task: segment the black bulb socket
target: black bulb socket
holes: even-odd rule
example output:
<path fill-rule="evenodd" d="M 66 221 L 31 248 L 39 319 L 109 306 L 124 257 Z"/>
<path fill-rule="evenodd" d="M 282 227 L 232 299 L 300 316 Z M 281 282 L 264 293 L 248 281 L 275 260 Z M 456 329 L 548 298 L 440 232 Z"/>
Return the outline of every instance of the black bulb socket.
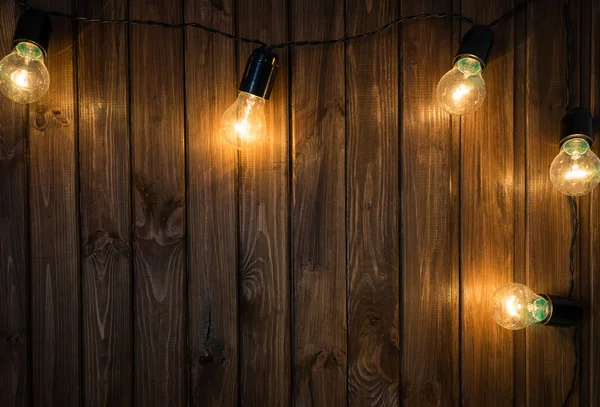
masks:
<path fill-rule="evenodd" d="M 465 33 L 461 40 L 459 48 L 455 58 L 454 59 L 453 64 L 459 60 L 466 57 L 473 57 L 481 63 L 483 69 L 486 63 L 493 41 L 493 32 L 489 26 L 485 25 L 475 25 Z"/>
<path fill-rule="evenodd" d="M 52 29 L 51 21 L 47 14 L 42 11 L 33 9 L 27 9 L 19 18 L 14 34 L 12 43 L 11 45 L 13 49 L 21 42 L 29 42 L 38 46 L 42 51 L 45 57 L 47 56 L 47 52 Z"/>
<path fill-rule="evenodd" d="M 567 141 L 574 138 L 584 138 L 592 148 L 594 142 L 593 125 L 593 120 L 589 110 L 578 107 L 568 110 L 561 120 L 561 135 L 560 147 Z"/>
<path fill-rule="evenodd" d="M 548 319 L 543 324 L 548 326 L 567 327 L 578 325 L 583 317 L 584 312 L 582 303 L 571 298 L 552 295 L 540 294 L 539 295 L 545 298 L 551 305 L 551 313 Z"/>
<path fill-rule="evenodd" d="M 268 100 L 272 91 L 278 67 L 278 59 L 276 54 L 270 49 L 262 47 L 254 50 L 247 62 L 245 70 L 240 84 L 238 90 L 242 92 L 246 92 L 251 94 Z"/>

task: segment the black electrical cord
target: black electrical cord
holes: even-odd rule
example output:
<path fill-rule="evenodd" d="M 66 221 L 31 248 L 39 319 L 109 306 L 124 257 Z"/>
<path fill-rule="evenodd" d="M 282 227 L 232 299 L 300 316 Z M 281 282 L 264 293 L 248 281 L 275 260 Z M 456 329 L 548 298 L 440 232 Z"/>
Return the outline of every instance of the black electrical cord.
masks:
<path fill-rule="evenodd" d="M 572 214 L 572 236 L 569 251 L 569 271 L 570 275 L 569 284 L 569 297 L 573 297 L 574 285 L 575 261 L 575 248 L 579 227 L 579 222 L 577 204 L 575 197 L 571 196 L 569 199 L 571 204 Z M 572 340 L 574 356 L 572 380 L 568 391 L 562 406 L 564 407 L 568 407 L 571 398 L 574 392 L 577 382 L 579 359 L 579 349 L 578 332 L 577 328 L 574 328 Z M 569 0 L 564 1 L 568 2 Z"/>
<path fill-rule="evenodd" d="M 574 259 L 575 251 L 575 247 L 579 226 L 579 222 L 577 208 L 577 203 L 575 197 L 571 196 L 570 200 L 572 212 L 572 235 L 569 252 L 569 269 L 570 273 L 569 288 L 569 297 L 573 297 L 574 285 L 575 261 Z"/>
<path fill-rule="evenodd" d="M 508 10 L 495 20 L 488 24 L 489 27 L 493 27 L 501 22 L 508 17 L 514 14 L 515 14 L 522 9 L 528 4 L 530 0 L 524 0 L 511 9 L 509 10 Z"/>
<path fill-rule="evenodd" d="M 332 44 L 357 40 L 372 36 L 380 33 L 390 28 L 391 27 L 404 22 L 418 19 L 451 17 L 460 19 L 466 22 L 472 26 L 475 25 L 473 20 L 459 13 L 425 13 L 416 15 L 404 17 L 400 17 L 386 24 L 375 30 L 350 36 L 341 37 L 336 39 L 315 41 L 300 40 L 298 41 L 289 41 L 277 44 L 271 46 L 271 48 L 281 48 L 292 45 L 296 46 Z"/>
<path fill-rule="evenodd" d="M 258 39 L 238 36 L 195 22 L 175 24 L 152 20 L 122 19 L 108 20 L 88 17 L 55 11 L 49 11 L 38 9 L 50 16 L 65 18 L 83 22 L 106 24 L 123 24 L 138 25 L 159 26 L 165 28 L 176 28 L 180 29 L 189 27 L 194 28 L 198 28 L 210 33 L 217 34 L 232 40 L 243 43 L 252 43 L 263 47 L 275 49 L 291 46 L 324 45 L 340 43 L 367 38 L 378 34 L 396 25 L 412 20 L 432 18 L 443 18 L 450 17 L 459 19 L 472 26 L 476 24 L 472 19 L 460 13 L 425 13 L 409 16 L 399 17 L 374 30 L 349 36 L 326 40 L 304 40 L 288 41 L 270 45 Z M 490 27 L 494 26 L 523 8 L 531 0 L 526 0 L 504 13 L 498 18 L 488 25 Z M 27 9 L 36 9 L 28 4 L 24 1 L 20 1 L 21 6 Z"/>

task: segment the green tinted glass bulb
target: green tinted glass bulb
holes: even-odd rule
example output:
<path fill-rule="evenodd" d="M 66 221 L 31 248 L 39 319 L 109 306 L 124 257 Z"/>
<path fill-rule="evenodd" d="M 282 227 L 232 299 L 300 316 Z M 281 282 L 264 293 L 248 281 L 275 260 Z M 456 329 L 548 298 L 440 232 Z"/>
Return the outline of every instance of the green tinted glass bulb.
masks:
<path fill-rule="evenodd" d="M 436 91 L 436 96 L 439 106 L 451 115 L 463 115 L 476 110 L 481 106 L 485 98 L 486 92 L 485 83 L 481 75 L 482 71 L 482 65 L 477 59 L 470 57 L 465 57 L 460 59 L 455 63 L 453 68 L 443 76 L 438 84 Z"/>
<path fill-rule="evenodd" d="M 521 284 L 514 283 L 498 288 L 493 295 L 491 303 L 492 315 L 494 319 L 497 323 L 505 328 L 513 330 L 522 329 L 533 324 L 544 324 L 549 320 L 552 313 L 552 304 L 549 299 L 539 295 L 526 286 Z"/>
<path fill-rule="evenodd" d="M 555 188 L 565 195 L 576 196 L 584 195 L 592 191 L 600 182 L 600 160 L 593 152 L 585 139 L 576 137 L 568 140 L 563 144 L 559 153 L 552 162 L 550 169 L 550 178 Z"/>
<path fill-rule="evenodd" d="M 21 42 L 14 48 L 13 52 L 0 61 L 0 91 L 7 97 L 15 102 L 24 104 L 36 102 L 43 97 L 49 89 L 50 79 L 48 71 L 44 63 L 44 55 L 41 49 L 37 45 L 27 42 Z"/>

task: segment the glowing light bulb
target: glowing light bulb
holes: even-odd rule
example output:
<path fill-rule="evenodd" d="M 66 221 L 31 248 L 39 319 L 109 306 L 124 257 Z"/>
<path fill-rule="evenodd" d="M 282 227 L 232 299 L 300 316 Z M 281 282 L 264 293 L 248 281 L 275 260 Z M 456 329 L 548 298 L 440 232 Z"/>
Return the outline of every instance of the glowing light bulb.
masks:
<path fill-rule="evenodd" d="M 35 44 L 28 42 L 20 42 L 14 49 L 12 53 L 7 56 L 0 61 L 0 91 L 7 97 L 15 102 L 25 104 L 34 102 L 42 98 L 48 92 L 50 81 L 49 73 L 44 63 L 44 55 L 42 50 Z"/>
<path fill-rule="evenodd" d="M 458 60 L 454 65 L 453 69 L 446 73 L 441 79 L 437 87 L 436 94 L 438 104 L 448 113 L 454 115 L 463 115 L 472 112 L 481 106 L 485 98 L 486 92 L 485 83 L 481 75 L 482 71 L 482 64 L 478 59 L 467 56 Z"/>
<path fill-rule="evenodd" d="M 564 194 L 572 196 L 578 196 L 586 194 L 592 191 L 600 182 L 600 159 L 593 153 L 587 141 L 583 138 L 574 137 L 568 140 L 562 145 L 559 153 L 553 161 L 550 167 L 550 178 L 555 188 Z"/>
<path fill-rule="evenodd" d="M 224 114 L 221 120 L 221 137 L 227 142 L 238 149 L 246 149 L 260 144 L 266 137 L 266 127 L 265 104 L 271 94 L 278 66 L 276 54 L 270 49 L 261 47 L 254 50 L 247 62 L 246 68 L 238 89 L 239 93 L 236 101 Z"/>
<path fill-rule="evenodd" d="M 549 321 L 552 314 L 552 303 L 549 297 L 542 296 L 535 293 L 529 288 L 521 284 L 514 283 L 503 286 L 494 292 L 492 299 L 492 316 L 497 323 L 505 328 L 513 330 L 522 329 L 533 324 L 538 324 L 542 325 Z"/>
<path fill-rule="evenodd" d="M 239 92 L 236 102 L 224 113 L 221 122 L 221 132 L 222 138 L 234 147 L 238 149 L 243 149 L 253 147 L 259 144 L 265 139 L 266 133 L 265 99 L 246 92 Z"/>

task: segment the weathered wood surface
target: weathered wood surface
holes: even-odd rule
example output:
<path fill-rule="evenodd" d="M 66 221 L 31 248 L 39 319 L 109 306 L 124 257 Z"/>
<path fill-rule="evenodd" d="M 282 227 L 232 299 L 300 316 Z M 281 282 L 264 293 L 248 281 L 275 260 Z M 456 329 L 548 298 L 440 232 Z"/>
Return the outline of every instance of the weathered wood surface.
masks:
<path fill-rule="evenodd" d="M 585 235 L 583 230 L 581 236 L 588 241 L 587 252 L 589 263 L 588 268 L 582 268 L 583 275 L 588 274 L 587 278 L 582 280 L 582 297 L 587 300 L 588 319 L 587 324 L 588 330 L 581 330 L 585 336 L 582 341 L 582 358 L 583 363 L 580 380 L 582 390 L 580 403 L 582 407 L 600 405 L 600 374 L 596 374 L 600 368 L 600 310 L 598 306 L 600 302 L 600 252 L 597 247 L 600 240 L 600 207 L 598 203 L 600 196 L 600 190 L 595 189 L 590 197 L 589 234 Z M 592 115 L 597 119 L 600 115 L 600 3 L 591 0 L 591 10 L 589 14 L 590 28 L 590 48 L 591 66 L 589 79 L 582 77 L 582 90 L 584 92 L 586 83 L 590 92 L 590 104 Z M 581 11 L 582 18 L 588 17 L 585 10 Z M 595 151 L 599 151 L 596 146 Z M 596 129 L 596 138 L 598 134 Z"/>
<path fill-rule="evenodd" d="M 512 19 L 496 27 L 494 31 L 494 46 L 489 56 L 483 75 L 486 85 L 486 99 L 480 109 L 461 120 L 461 157 L 462 179 L 461 186 L 462 208 L 461 292 L 462 320 L 461 332 L 462 366 L 462 405 L 470 407 L 513 405 L 514 387 L 514 334 L 495 323 L 488 312 L 492 295 L 498 287 L 513 281 L 515 262 L 514 244 L 515 238 L 515 229 L 523 226 L 515 223 L 515 174 L 523 172 L 524 168 L 515 168 L 514 113 L 514 94 L 504 89 L 514 89 L 514 27 Z M 475 0 L 464 0 L 460 11 L 482 22 L 489 22 L 514 5 L 512 0 L 497 1 L 485 8 Z M 464 25 L 463 32 L 470 28 Z"/>
<path fill-rule="evenodd" d="M 219 118 L 232 102 L 236 93 L 235 44 L 225 39 L 196 30 L 187 30 L 185 37 L 186 109 L 187 122 L 186 137 L 187 172 L 188 177 L 187 208 L 188 252 L 189 256 L 188 265 L 188 333 L 189 401 L 192 406 L 236 406 L 238 402 L 238 308 L 237 207 L 236 181 L 238 152 L 222 142 L 219 137 Z M 186 21 L 197 21 L 227 31 L 233 31 L 235 22 L 233 16 L 234 2 L 228 1 L 218 4 L 207 1 L 186 0 L 184 16 Z"/>
<path fill-rule="evenodd" d="M 558 149 L 559 122 L 564 110 L 565 51 L 561 0 L 538 2 L 494 28 L 495 42 L 486 71 L 487 101 L 479 111 L 462 119 L 451 119 L 435 105 L 435 85 L 450 67 L 460 36 L 468 27 L 451 18 L 409 22 L 368 39 L 332 45 L 277 49 L 281 68 L 267 110 L 268 140 L 257 148 L 239 153 L 219 140 L 219 117 L 235 100 L 237 83 L 252 47 L 195 29 L 88 24 L 55 18 L 47 65 L 51 75 L 51 91 L 38 103 L 25 107 L 0 99 L 0 406 L 181 406 L 348 406 L 560 406 L 571 381 L 573 354 L 570 329 L 541 328 L 512 333 L 495 326 L 485 308 L 495 287 L 512 280 L 525 283 L 538 292 L 567 293 L 571 219 L 569 201 L 551 186 L 547 170 Z M 315 3 L 304 0 L 148 0 L 31 0 L 33 6 L 96 17 L 153 19 L 171 22 L 197 22 L 274 44 L 289 39 L 324 39 L 371 30 L 403 14 L 460 11 L 484 24 L 518 2 L 497 0 L 483 7 L 475 0 L 391 1 L 339 0 Z M 575 296 L 584 299 L 588 312 L 581 328 L 581 377 L 571 406 L 599 405 L 598 291 L 598 192 L 578 200 L 580 217 Z M 599 116 L 600 6 L 591 0 L 571 1 L 574 55 L 571 105 L 588 106 Z M 0 1 L 0 42 L 6 54 L 19 11 L 14 2 Z"/>
<path fill-rule="evenodd" d="M 122 91 L 128 87 L 127 28 L 123 26 L 80 25 L 78 35 L 78 72 L 80 185 L 82 268 L 83 360 L 83 405 L 88 406 L 129 406 L 132 402 L 133 378 L 131 361 L 133 354 L 133 328 L 131 248 L 131 188 L 128 93 Z M 97 2 L 83 2 L 78 9 L 79 13 L 104 18 L 124 18 L 126 14 L 126 0 L 114 1 L 110 9 Z M 115 51 L 107 54 L 107 48 Z"/>
<path fill-rule="evenodd" d="M 458 372 L 459 362 L 458 304 L 459 292 L 458 280 L 459 232 L 459 145 L 458 122 L 435 105 L 435 91 L 438 81 L 451 67 L 455 38 L 452 18 L 441 21 L 416 21 L 405 25 L 401 32 L 403 58 L 401 68 L 402 81 L 401 186 L 403 238 L 402 243 L 402 381 L 403 406 L 458 406 L 460 379 Z M 437 11 L 450 12 L 454 9 L 452 2 L 428 1 L 424 2 L 402 1 L 401 8 L 403 15 Z M 437 47 L 421 47 L 422 42 L 439 44 Z"/>
<path fill-rule="evenodd" d="M 184 97 L 183 32 L 159 27 L 131 26 L 130 31 L 130 44 L 132 179 L 134 214 L 133 224 L 134 228 L 135 339 L 134 347 L 135 405 L 142 405 L 182 406 L 187 399 L 186 382 L 187 373 L 186 356 L 186 250 L 184 130 Z M 131 18 L 161 20 L 173 23 L 182 23 L 183 2 L 130 0 L 129 14 Z"/>
<path fill-rule="evenodd" d="M 307 78 L 301 83 L 292 82 L 292 121 L 293 193 L 291 233 L 293 245 L 293 288 L 294 388 L 293 392 L 295 404 L 299 406 L 345 406 L 347 402 L 346 272 L 346 232 L 345 213 L 346 191 L 345 168 L 345 93 L 344 44 L 294 49 L 292 53 L 291 78 Z M 292 38 L 306 38 L 325 39 L 344 36 L 344 1 L 314 3 L 309 0 L 296 0 L 291 3 Z"/>
<path fill-rule="evenodd" d="M 551 6 L 533 3 L 528 10 L 527 22 L 528 32 L 527 75 L 522 80 L 527 81 L 527 101 L 526 110 L 527 118 L 526 137 L 527 167 L 526 206 L 527 260 L 527 285 L 537 292 L 552 293 L 567 296 L 569 284 L 569 258 L 568 254 L 572 231 L 570 200 L 551 185 L 548 172 L 550 164 L 558 152 L 558 142 L 560 138 L 560 121 L 565 109 L 565 82 L 564 77 L 566 58 L 563 32 L 556 27 L 562 27 L 562 5 Z M 527 401 L 530 406 L 561 405 L 570 385 L 572 376 L 573 346 L 571 340 L 573 329 L 539 328 L 527 330 Z M 577 56 L 578 2 L 573 2 L 571 10 L 572 25 L 574 29 L 573 47 Z M 578 92 L 573 92 L 571 101 L 575 107 L 578 103 Z M 578 398 L 574 397 L 570 406 L 579 406 Z M 573 66 L 573 74 L 577 74 L 578 67 Z M 578 271 L 575 278 L 581 277 Z M 578 83 L 575 75 L 574 84 Z"/>
<path fill-rule="evenodd" d="M 400 396 L 399 256 L 399 206 L 398 187 L 400 182 L 398 165 L 399 151 L 399 99 L 398 30 L 396 26 L 376 37 L 357 42 L 348 43 L 346 51 L 347 149 L 346 175 L 347 181 L 348 252 L 348 399 L 352 406 L 397 406 Z M 346 6 L 346 34 L 350 35 L 376 28 L 399 14 L 399 5 L 357 0 L 348 0 Z"/>
<path fill-rule="evenodd" d="M 27 355 L 31 338 L 28 331 L 30 295 L 27 250 L 27 205 L 26 120 L 26 108 L 2 97 L 0 101 L 0 166 L 0 233 L 0 319 L 0 405 L 8 407 L 27 406 L 29 402 L 31 379 L 28 364 L 32 355 Z M 0 4 L 0 48 L 3 55 L 10 53 L 10 46 L 18 14 L 18 9 L 13 0 L 2 0 Z"/>
<path fill-rule="evenodd" d="M 51 85 L 47 95 L 37 103 L 29 105 L 28 137 L 29 141 L 29 209 L 31 317 L 32 405 L 57 406 L 77 406 L 81 404 L 82 388 L 82 374 L 81 295 L 78 180 L 78 161 L 76 77 L 75 26 L 72 21 L 53 18 L 53 35 L 46 63 L 50 76 Z M 28 3 L 34 6 L 66 12 L 74 10 L 75 1 L 70 0 L 39 0 Z"/>
<path fill-rule="evenodd" d="M 288 85 L 288 50 L 278 51 L 279 63 L 276 86 L 266 106 L 267 140 L 257 147 L 240 153 L 239 182 L 239 265 L 240 289 L 239 293 L 240 343 L 240 403 L 245 406 L 285 406 L 291 403 L 292 375 L 290 268 L 290 242 L 289 223 L 290 189 Z M 252 37 L 273 43 L 285 41 L 288 33 L 287 19 L 282 17 L 288 14 L 287 0 L 238 0 L 237 5 L 237 30 L 240 35 Z M 256 45 L 244 44 L 238 48 L 238 77 L 242 75 L 247 59 Z M 231 95 L 231 103 L 236 95 Z"/>

